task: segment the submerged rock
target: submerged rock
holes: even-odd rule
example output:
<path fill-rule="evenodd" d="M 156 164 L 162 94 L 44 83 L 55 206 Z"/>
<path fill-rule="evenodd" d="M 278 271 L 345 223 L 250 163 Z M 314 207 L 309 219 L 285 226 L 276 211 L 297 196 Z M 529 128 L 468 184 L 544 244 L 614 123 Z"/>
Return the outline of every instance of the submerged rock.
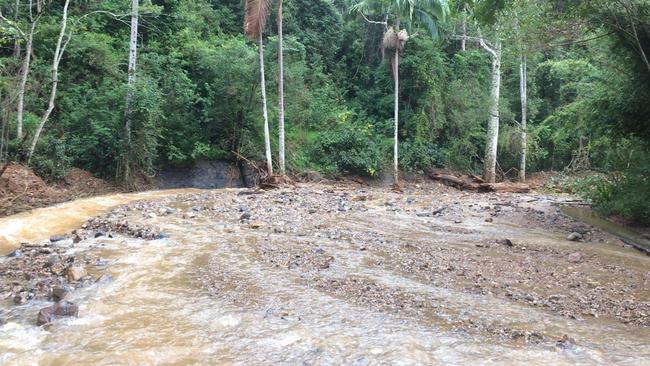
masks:
<path fill-rule="evenodd" d="M 111 275 L 103 274 L 96 280 L 96 283 L 101 284 L 105 284 L 109 283 L 113 281 L 113 277 Z"/>
<path fill-rule="evenodd" d="M 51 297 L 53 301 L 58 302 L 59 302 L 65 299 L 65 298 L 69 293 L 69 292 L 66 288 L 62 287 L 54 287 L 51 292 Z"/>
<path fill-rule="evenodd" d="M 58 319 L 66 317 L 78 317 L 78 313 L 79 309 L 77 305 L 71 302 L 66 301 L 62 301 L 57 303 L 52 306 L 46 307 L 40 310 L 38 314 L 37 321 L 37 325 L 40 326 L 49 324 Z"/>

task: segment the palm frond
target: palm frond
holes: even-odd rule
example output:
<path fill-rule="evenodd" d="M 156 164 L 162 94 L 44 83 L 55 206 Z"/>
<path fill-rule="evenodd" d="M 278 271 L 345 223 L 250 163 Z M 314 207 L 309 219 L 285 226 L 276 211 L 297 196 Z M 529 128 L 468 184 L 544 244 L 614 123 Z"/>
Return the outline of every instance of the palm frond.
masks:
<path fill-rule="evenodd" d="M 430 14 L 419 9 L 416 9 L 415 16 L 417 21 L 422 25 L 427 28 L 431 36 L 434 40 L 439 37 L 438 24 L 433 18 Z"/>
<path fill-rule="evenodd" d="M 271 5 L 271 0 L 246 0 L 244 27 L 244 32 L 247 37 L 252 40 L 257 40 L 265 27 L 268 18 Z"/>

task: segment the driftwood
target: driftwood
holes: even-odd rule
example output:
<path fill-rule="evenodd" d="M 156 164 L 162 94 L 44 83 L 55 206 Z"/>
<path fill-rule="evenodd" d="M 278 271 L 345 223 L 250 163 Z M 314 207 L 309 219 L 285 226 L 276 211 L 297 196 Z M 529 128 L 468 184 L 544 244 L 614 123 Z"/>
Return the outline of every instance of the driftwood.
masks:
<path fill-rule="evenodd" d="M 498 183 L 487 183 L 482 178 L 472 175 L 459 176 L 436 172 L 431 172 L 429 175 L 430 179 L 442 182 L 458 189 L 475 191 L 480 192 L 497 192 L 520 193 L 526 193 L 530 192 L 530 186 L 523 183 L 512 183 L 508 182 Z"/>

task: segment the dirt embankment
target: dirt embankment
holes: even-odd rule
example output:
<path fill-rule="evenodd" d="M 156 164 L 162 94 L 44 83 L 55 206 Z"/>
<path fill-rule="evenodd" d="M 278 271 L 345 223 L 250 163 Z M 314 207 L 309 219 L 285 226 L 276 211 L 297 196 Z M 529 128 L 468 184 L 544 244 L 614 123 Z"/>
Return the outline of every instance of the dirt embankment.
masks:
<path fill-rule="evenodd" d="M 30 168 L 17 164 L 10 164 L 0 177 L 0 217 L 10 215 L 35 208 L 47 206 L 83 197 L 103 194 L 118 191 L 117 187 L 101 179 L 96 178 L 86 171 L 73 167 L 62 181 L 49 184 L 35 174 Z"/>

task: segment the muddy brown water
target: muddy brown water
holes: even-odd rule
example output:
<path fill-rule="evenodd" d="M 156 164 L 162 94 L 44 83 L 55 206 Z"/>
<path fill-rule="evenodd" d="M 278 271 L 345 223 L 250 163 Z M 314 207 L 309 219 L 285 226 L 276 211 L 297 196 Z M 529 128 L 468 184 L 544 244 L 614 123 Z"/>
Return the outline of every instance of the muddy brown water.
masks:
<path fill-rule="evenodd" d="M 513 344 L 483 335 L 452 331 L 434 321 L 426 323 L 373 310 L 309 288 L 283 271 L 270 269 L 255 258 L 255 249 L 260 240 L 288 240 L 280 235 L 252 235 L 202 216 L 191 222 L 178 216 L 158 217 L 155 223 L 171 236 L 162 240 L 146 241 L 120 237 L 89 240 L 74 250 L 91 251 L 109 262 L 106 271 L 116 279 L 108 285 L 95 285 L 73 292 L 71 300 L 80 304 L 80 318 L 60 321 L 47 331 L 32 324 L 40 304 L 0 307 L 8 323 L 0 326 L 0 365 L 110 365 L 313 364 L 317 365 L 436 364 L 528 364 L 532 365 L 601 364 L 650 365 L 650 331 L 609 321 L 581 322 L 553 315 L 545 311 L 485 296 L 477 296 L 418 282 L 395 273 L 362 266 L 358 252 L 352 252 L 343 242 L 321 238 L 312 238 L 336 257 L 354 265 L 344 269 L 351 275 L 363 276 L 414 291 L 436 294 L 442 307 L 465 313 L 468 318 L 509 322 L 525 327 L 531 324 L 548 329 L 568 330 L 578 341 L 578 346 L 562 349 L 544 344 Z M 41 209 L 0 220 L 1 250 L 6 252 L 21 240 L 39 240 L 74 229 L 88 218 L 121 204 L 141 199 L 158 198 L 195 191 L 179 190 L 102 197 L 71 202 L 48 209 Z M 245 298 L 253 300 L 251 304 L 234 302 L 207 292 L 200 277 L 213 266 L 255 285 L 241 287 Z M 409 222 L 412 216 L 387 216 L 377 213 L 372 220 L 360 215 L 354 225 L 376 227 L 380 230 L 405 229 L 415 230 L 420 235 L 436 235 L 435 229 Z M 535 238 L 550 245 L 562 238 L 540 232 L 518 232 L 516 228 L 487 226 L 480 220 L 467 220 L 462 224 L 470 228 Z"/>
<path fill-rule="evenodd" d="M 650 254 L 650 240 L 643 238 L 641 234 L 625 226 L 615 223 L 597 215 L 588 207 L 562 206 L 561 209 L 564 213 L 576 219 L 598 228 L 604 231 L 612 234 L 624 240 L 627 244 L 631 245 L 644 252 Z"/>

